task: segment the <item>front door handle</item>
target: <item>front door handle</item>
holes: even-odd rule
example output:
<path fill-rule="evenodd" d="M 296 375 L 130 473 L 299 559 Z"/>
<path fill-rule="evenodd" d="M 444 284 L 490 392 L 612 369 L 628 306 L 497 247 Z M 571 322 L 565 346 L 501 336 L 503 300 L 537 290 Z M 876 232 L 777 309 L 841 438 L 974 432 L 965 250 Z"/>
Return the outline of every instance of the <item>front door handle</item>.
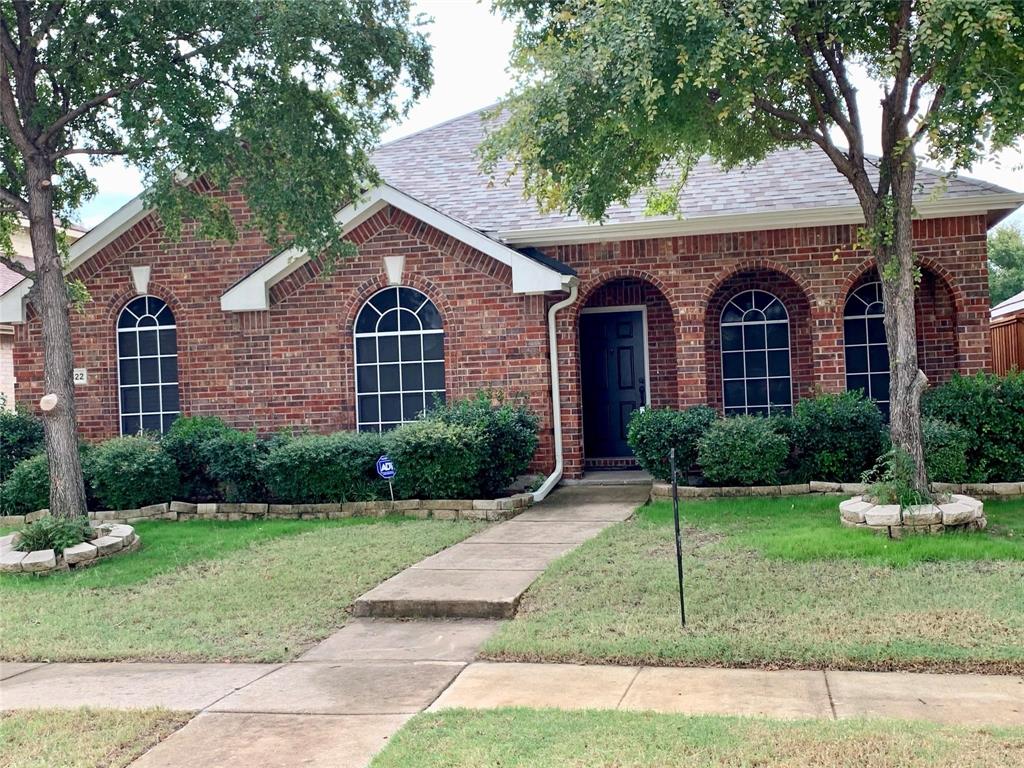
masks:
<path fill-rule="evenodd" d="M 642 407 L 646 406 L 646 382 L 644 377 L 639 377 L 640 406 Z"/>

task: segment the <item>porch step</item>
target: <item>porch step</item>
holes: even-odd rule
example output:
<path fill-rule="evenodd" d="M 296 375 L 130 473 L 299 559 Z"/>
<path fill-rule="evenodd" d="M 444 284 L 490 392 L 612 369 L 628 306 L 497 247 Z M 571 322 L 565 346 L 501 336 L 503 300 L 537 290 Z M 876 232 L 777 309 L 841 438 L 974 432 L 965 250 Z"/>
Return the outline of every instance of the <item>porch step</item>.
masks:
<path fill-rule="evenodd" d="M 568 486 L 620 486 L 624 485 L 637 486 L 646 486 L 651 487 L 653 483 L 653 477 L 647 472 L 640 470 L 595 470 L 585 472 L 582 479 L 563 480 L 562 484 Z"/>

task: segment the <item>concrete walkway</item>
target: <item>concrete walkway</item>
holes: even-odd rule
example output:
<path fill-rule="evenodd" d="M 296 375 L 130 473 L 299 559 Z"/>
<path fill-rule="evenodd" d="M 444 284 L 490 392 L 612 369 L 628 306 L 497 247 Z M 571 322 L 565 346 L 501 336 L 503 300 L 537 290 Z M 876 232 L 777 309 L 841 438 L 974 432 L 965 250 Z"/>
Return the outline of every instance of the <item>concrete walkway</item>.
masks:
<path fill-rule="evenodd" d="M 389 579 L 358 599 L 353 606 L 353 615 L 367 617 L 414 618 L 512 618 L 523 593 L 551 562 L 608 527 L 629 517 L 649 496 L 650 489 L 648 485 L 582 486 L 559 489 L 540 504 L 511 520 L 493 527 L 421 562 Z"/>
<path fill-rule="evenodd" d="M 641 710 L 667 713 L 765 716 L 775 718 L 817 718 L 830 719 L 860 717 L 927 720 L 946 724 L 1024 726 L 1024 677 L 956 674 L 887 673 L 827 671 L 595 666 L 480 662 L 469 665 L 432 706 L 432 710 L 458 707 L 487 708 L 516 706 L 536 708 Z"/>

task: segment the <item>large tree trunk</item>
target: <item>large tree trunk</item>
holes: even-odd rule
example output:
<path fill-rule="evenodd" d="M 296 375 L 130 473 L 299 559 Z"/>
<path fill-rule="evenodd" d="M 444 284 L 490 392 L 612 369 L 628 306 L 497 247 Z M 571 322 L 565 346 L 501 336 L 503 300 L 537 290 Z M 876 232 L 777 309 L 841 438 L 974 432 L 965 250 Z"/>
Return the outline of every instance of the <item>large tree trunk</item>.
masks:
<path fill-rule="evenodd" d="M 37 278 L 29 297 L 41 320 L 44 367 L 44 383 L 46 394 L 56 396 L 56 406 L 42 412 L 50 479 L 50 511 L 53 516 L 69 518 L 87 513 L 86 498 L 79 452 L 73 384 L 73 360 L 68 295 L 63 269 L 57 247 L 52 203 L 51 170 L 43 160 L 28 163 L 27 174 L 30 209 L 30 234 Z"/>
<path fill-rule="evenodd" d="M 890 218 L 891 236 L 876 245 L 876 257 L 882 284 L 885 309 L 885 323 L 890 363 L 890 425 L 893 444 L 912 457 L 914 468 L 913 484 L 918 491 L 927 494 L 928 482 L 925 468 L 921 424 L 920 398 L 929 381 L 919 367 L 915 307 L 915 297 L 918 273 L 914 260 L 912 227 L 913 193 L 916 171 L 916 159 L 909 151 L 892 170 L 891 184 L 893 209 L 887 211 L 883 205 L 879 210 L 880 215 Z"/>

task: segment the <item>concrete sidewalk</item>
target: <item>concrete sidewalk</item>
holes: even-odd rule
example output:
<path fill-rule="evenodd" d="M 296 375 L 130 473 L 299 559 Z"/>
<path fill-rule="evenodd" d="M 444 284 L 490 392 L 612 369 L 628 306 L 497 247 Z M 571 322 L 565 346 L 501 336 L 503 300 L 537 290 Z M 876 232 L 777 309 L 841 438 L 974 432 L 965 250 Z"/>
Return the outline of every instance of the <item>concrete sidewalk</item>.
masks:
<path fill-rule="evenodd" d="M 860 717 L 924 720 L 948 724 L 1024 726 L 1024 677 L 959 674 L 943 674 L 705 668 L 595 666 L 479 662 L 469 665 L 430 709 L 519 707 L 573 709 L 612 709 L 687 714 L 747 715 L 789 719 L 816 718 L 831 719 Z"/>
<path fill-rule="evenodd" d="M 625 486 L 581 486 L 559 489 L 538 505 L 509 521 L 492 527 L 401 572 L 356 600 L 352 609 L 355 616 L 401 618 L 511 618 L 515 613 L 522 595 L 551 562 L 613 524 L 627 519 L 649 496 L 650 484 Z"/>

